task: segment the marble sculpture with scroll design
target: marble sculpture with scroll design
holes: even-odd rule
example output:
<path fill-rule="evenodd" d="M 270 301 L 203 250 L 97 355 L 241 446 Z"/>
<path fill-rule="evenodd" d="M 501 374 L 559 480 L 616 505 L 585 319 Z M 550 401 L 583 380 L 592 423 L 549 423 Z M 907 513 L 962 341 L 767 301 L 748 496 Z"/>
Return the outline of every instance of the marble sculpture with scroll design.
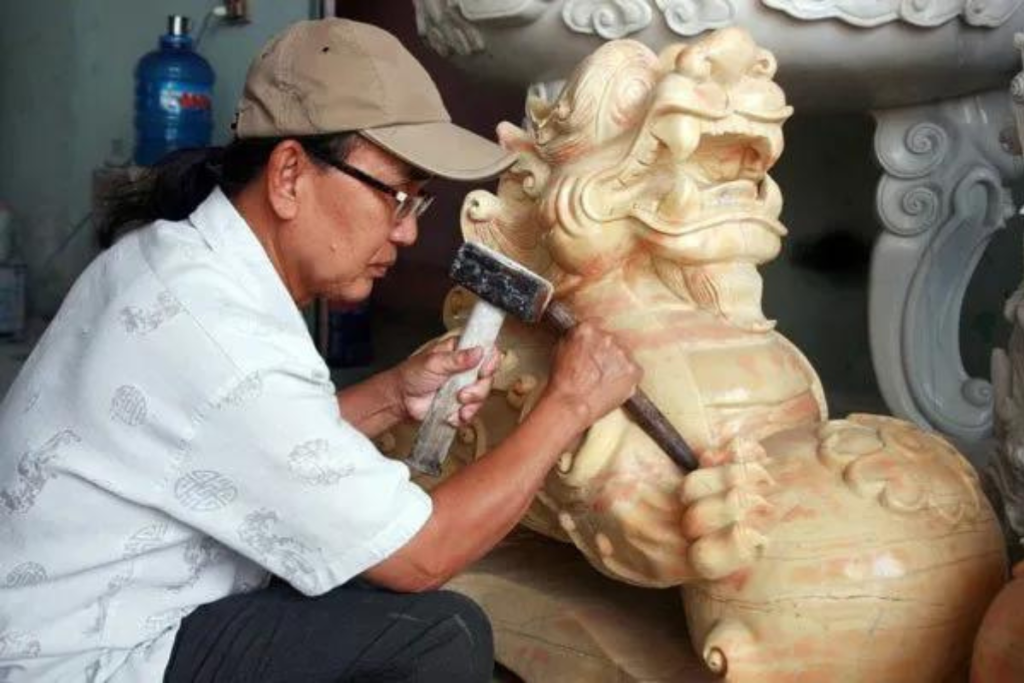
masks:
<path fill-rule="evenodd" d="M 830 422 L 821 383 L 809 362 L 762 313 L 760 265 L 777 257 L 786 230 L 779 220 L 783 195 L 768 173 L 783 151 L 782 125 L 792 111 L 773 79 L 777 64 L 742 29 L 728 28 L 658 54 L 629 39 L 606 43 L 579 66 L 556 102 L 529 106 L 530 132 L 506 123 L 499 127 L 500 142 L 519 156 L 494 193 L 474 190 L 463 203 L 463 235 L 497 249 L 557 283 L 556 296 L 625 340 L 646 372 L 642 386 L 696 449 L 703 468 L 686 477 L 621 410 L 602 419 L 559 461 L 524 521 L 527 527 L 575 545 L 598 571 L 627 583 L 653 587 L 682 586 L 692 645 L 708 666 L 733 681 L 942 681 L 968 663 L 973 634 L 1007 570 L 1000 530 L 970 465 L 942 439 L 896 419 L 861 414 Z M 479 456 L 503 437 L 531 407 L 545 380 L 553 340 L 545 331 L 508 322 L 498 343 L 505 352 L 493 394 L 473 425 L 460 433 L 447 468 Z M 454 289 L 445 305 L 445 324 L 457 331 L 473 301 L 468 293 Z M 380 446 L 398 458 L 409 450 L 411 429 L 385 434 Z"/>

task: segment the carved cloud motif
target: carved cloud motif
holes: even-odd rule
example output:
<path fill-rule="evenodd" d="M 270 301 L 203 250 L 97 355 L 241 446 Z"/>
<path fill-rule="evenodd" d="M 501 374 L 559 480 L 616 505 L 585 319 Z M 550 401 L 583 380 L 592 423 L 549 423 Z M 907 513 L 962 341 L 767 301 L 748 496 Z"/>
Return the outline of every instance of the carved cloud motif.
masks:
<path fill-rule="evenodd" d="M 606 40 L 619 39 L 641 31 L 651 24 L 655 8 L 661 12 L 669 29 L 682 36 L 694 36 L 706 31 L 724 27 L 734 23 L 736 13 L 733 0 L 562 0 L 421 0 L 414 0 L 418 31 L 436 51 L 445 56 L 453 54 L 466 56 L 485 49 L 484 37 L 475 25 L 494 24 L 518 26 L 533 23 L 551 8 L 560 6 L 564 25 L 572 31 L 597 36 Z"/>
<path fill-rule="evenodd" d="M 657 7 L 663 12 L 666 23 L 673 32 L 683 36 L 693 36 L 708 30 L 725 27 L 733 23 L 735 19 L 735 8 L 730 0 L 655 0 Z"/>
<path fill-rule="evenodd" d="M 924 513 L 934 515 L 951 525 L 975 518 L 982 507 L 976 488 L 976 477 L 955 450 L 940 438 L 923 432 L 912 425 L 896 419 L 869 415 L 853 415 L 847 420 L 833 422 L 823 427 L 820 457 L 827 466 L 841 468 L 843 479 L 858 495 L 877 499 L 886 508 L 898 513 Z"/>
<path fill-rule="evenodd" d="M 458 0 L 458 5 L 464 17 L 473 22 L 499 21 L 504 24 L 519 25 L 529 23 L 537 19 L 550 5 L 554 4 L 557 0 Z"/>
<path fill-rule="evenodd" d="M 893 22 L 903 22 L 922 27 L 934 27 L 958 17 L 971 26 L 995 27 L 1005 23 L 1021 4 L 1022 0 L 763 0 L 765 5 L 784 12 L 798 19 L 809 20 L 838 19 L 857 26 L 871 27 Z"/>
<path fill-rule="evenodd" d="M 567 27 L 576 32 L 597 35 L 607 40 L 612 40 L 624 37 L 642 30 L 651 23 L 653 12 L 647 0 L 566 0 L 562 6 L 562 16 Z"/>

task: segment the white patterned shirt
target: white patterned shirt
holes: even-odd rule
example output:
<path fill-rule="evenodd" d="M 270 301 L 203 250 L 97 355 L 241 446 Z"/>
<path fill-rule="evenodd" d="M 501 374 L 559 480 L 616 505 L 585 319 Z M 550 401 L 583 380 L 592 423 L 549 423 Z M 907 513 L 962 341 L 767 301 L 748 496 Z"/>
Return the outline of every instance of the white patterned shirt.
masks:
<path fill-rule="evenodd" d="M 0 681 L 161 681 L 181 619 L 197 607 L 234 593 L 262 587 L 271 571 L 308 596 L 328 591 L 391 555 L 417 532 L 431 514 L 431 499 L 410 481 L 407 466 L 381 456 L 369 440 L 340 418 L 329 372 L 312 343 L 305 322 L 253 232 L 218 189 L 184 222 L 158 222 L 128 234 L 94 261 L 79 278 L 0 407 Z"/>

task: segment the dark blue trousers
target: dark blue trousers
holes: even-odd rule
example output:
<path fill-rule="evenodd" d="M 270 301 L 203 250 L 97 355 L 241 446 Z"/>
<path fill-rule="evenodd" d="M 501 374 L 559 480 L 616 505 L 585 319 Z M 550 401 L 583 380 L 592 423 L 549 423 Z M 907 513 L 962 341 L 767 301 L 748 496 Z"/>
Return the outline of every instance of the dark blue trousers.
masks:
<path fill-rule="evenodd" d="M 348 682 L 489 683 L 493 667 L 493 644 L 490 624 L 484 612 L 471 600 L 454 592 L 438 591 L 413 594 L 395 593 L 357 579 L 318 597 L 306 597 L 282 581 L 275 580 L 264 590 L 231 596 L 199 608 L 183 620 L 165 675 L 165 683 L 291 683 Z"/>

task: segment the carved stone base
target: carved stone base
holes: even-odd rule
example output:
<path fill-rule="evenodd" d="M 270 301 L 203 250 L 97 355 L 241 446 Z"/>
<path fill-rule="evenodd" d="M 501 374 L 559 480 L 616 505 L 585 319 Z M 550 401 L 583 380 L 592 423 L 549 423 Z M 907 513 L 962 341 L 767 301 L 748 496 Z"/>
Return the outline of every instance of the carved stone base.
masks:
<path fill-rule="evenodd" d="M 606 578 L 594 571 L 573 547 L 520 530 L 446 587 L 475 599 L 489 615 L 494 629 L 496 660 L 528 683 L 620 683 L 641 682 L 703 683 L 720 680 L 707 671 L 690 646 L 679 590 L 638 589 Z"/>
<path fill-rule="evenodd" d="M 888 405 L 897 415 L 964 440 L 978 440 L 989 434 L 992 424 L 992 389 L 986 380 L 968 376 L 961 361 L 959 336 L 961 303 L 984 248 L 1014 210 L 1008 185 L 1021 176 L 1021 164 L 1012 146 L 1013 116 L 1005 89 L 926 105 L 875 112 L 878 123 L 875 140 L 875 152 L 884 172 L 877 191 L 877 211 L 886 231 L 878 238 L 873 257 L 870 290 L 870 321 L 872 354 L 880 387 Z"/>

